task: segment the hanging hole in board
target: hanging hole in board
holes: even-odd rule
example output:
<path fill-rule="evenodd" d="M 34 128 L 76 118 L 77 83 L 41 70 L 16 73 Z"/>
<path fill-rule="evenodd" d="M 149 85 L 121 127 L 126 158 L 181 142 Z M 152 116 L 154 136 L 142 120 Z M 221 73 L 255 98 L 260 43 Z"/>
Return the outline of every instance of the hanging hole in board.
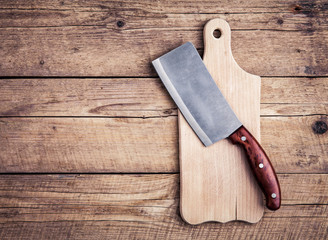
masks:
<path fill-rule="evenodd" d="M 218 39 L 220 38 L 222 34 L 220 29 L 215 29 L 213 32 L 213 36 Z"/>

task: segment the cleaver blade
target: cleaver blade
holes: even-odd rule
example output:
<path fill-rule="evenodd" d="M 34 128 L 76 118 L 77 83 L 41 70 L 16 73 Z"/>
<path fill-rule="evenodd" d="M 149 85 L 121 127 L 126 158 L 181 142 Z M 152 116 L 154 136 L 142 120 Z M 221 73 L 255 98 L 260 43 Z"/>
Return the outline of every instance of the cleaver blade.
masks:
<path fill-rule="evenodd" d="M 175 49 L 152 62 L 157 72 L 168 91 L 183 115 L 189 124 L 205 146 L 209 146 L 216 142 L 229 136 L 242 125 L 220 91 L 207 69 L 197 51 L 191 43 L 187 43 Z"/>
<path fill-rule="evenodd" d="M 250 167 L 254 175 L 266 198 L 266 206 L 273 211 L 279 209 L 281 202 L 281 195 L 280 186 L 276 174 L 270 161 L 264 150 L 252 135 L 242 124 L 237 117 L 220 91 L 207 69 L 196 49 L 191 42 L 187 42 L 179 47 L 154 60 L 152 63 L 160 78 L 183 115 L 191 127 L 205 146 L 209 146 L 222 139 L 227 138 L 234 144 L 239 144 L 245 149 Z"/>

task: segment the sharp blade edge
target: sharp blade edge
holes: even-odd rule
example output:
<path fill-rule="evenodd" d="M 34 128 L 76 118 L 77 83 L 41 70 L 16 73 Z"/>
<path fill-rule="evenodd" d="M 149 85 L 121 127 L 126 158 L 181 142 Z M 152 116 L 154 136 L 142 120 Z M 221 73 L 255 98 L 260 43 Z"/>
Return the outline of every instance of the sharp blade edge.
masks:
<path fill-rule="evenodd" d="M 206 67 L 193 44 L 188 42 L 158 58 L 152 62 L 160 78 L 183 115 L 189 124 L 206 147 L 230 135 L 242 125 L 225 99 Z"/>
<path fill-rule="evenodd" d="M 160 61 L 160 59 L 155 59 L 152 63 L 161 79 L 166 88 L 185 118 L 192 128 L 194 130 L 205 146 L 208 146 L 214 143 L 211 140 L 207 135 L 202 129 L 197 122 L 190 112 L 188 108 L 184 103 L 173 84 L 171 82 L 169 78 L 164 70 Z"/>

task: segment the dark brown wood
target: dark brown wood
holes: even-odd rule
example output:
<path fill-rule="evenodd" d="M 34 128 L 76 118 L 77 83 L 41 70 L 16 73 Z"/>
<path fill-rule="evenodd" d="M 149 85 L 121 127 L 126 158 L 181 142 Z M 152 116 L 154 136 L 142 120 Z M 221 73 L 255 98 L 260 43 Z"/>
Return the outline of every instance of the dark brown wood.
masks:
<path fill-rule="evenodd" d="M 251 169 L 254 175 L 266 198 L 266 206 L 271 210 L 276 210 L 280 208 L 281 202 L 281 194 L 279 182 L 277 176 L 273 167 L 267 155 L 261 146 L 248 130 L 243 126 L 242 126 L 228 137 L 232 142 L 232 143 L 242 145 L 247 154 L 247 158 Z"/>

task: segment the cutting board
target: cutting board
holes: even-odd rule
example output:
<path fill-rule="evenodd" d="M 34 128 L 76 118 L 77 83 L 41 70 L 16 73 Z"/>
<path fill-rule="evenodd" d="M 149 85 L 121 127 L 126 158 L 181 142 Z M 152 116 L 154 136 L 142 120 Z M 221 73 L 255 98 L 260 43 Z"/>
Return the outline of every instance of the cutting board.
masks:
<path fill-rule="evenodd" d="M 180 212 L 183 219 L 190 224 L 198 224 L 209 221 L 215 221 L 224 223 L 229 221 L 238 220 L 254 223 L 259 221 L 263 215 L 264 207 L 262 194 L 248 165 L 245 153 L 241 148 L 224 139 L 208 147 L 204 146 L 188 124 L 180 111 L 178 115 L 179 125 L 179 149 L 181 188 Z M 204 26 L 204 51 L 203 60 L 213 78 L 239 119 L 250 132 L 260 141 L 260 77 L 246 72 L 234 60 L 231 49 L 231 31 L 227 22 L 221 19 L 212 19 Z"/>

